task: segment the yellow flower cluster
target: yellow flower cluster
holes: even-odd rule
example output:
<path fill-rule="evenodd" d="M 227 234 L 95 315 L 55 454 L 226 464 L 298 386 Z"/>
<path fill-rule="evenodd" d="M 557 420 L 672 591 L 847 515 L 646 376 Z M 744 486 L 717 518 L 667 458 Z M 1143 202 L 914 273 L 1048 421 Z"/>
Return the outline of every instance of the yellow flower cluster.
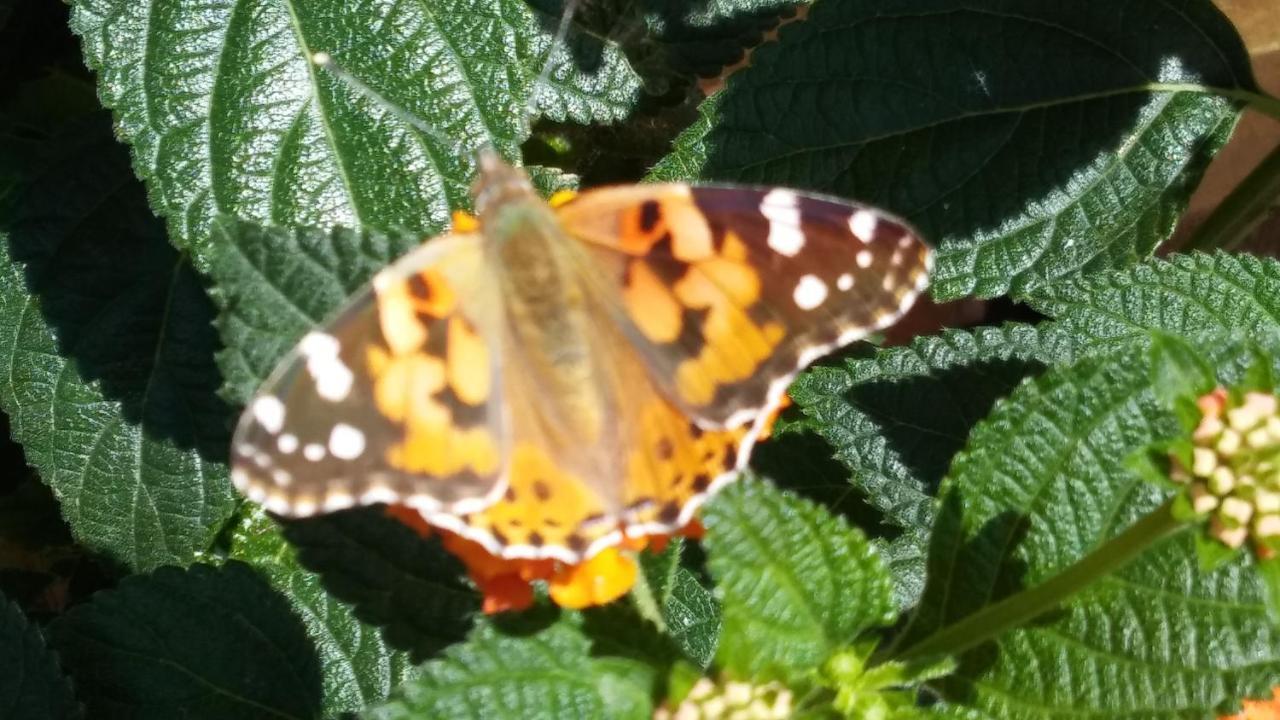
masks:
<path fill-rule="evenodd" d="M 1237 548 L 1251 538 L 1257 543 L 1280 536 L 1280 417 L 1277 396 L 1268 393 L 1248 392 L 1238 401 L 1232 399 L 1225 389 L 1219 388 L 1197 400 L 1203 417 L 1192 435 L 1193 447 L 1190 468 L 1175 460 L 1171 474 L 1172 480 L 1187 486 L 1192 509 L 1200 516 L 1210 515 L 1210 534 L 1229 548 Z"/>
<path fill-rule="evenodd" d="M 777 683 L 754 685 L 742 682 L 728 681 L 718 683 L 708 678 L 702 678 L 696 683 L 682 702 L 673 711 L 662 707 L 655 712 L 654 720 L 784 720 L 791 716 L 793 699 L 790 690 Z"/>

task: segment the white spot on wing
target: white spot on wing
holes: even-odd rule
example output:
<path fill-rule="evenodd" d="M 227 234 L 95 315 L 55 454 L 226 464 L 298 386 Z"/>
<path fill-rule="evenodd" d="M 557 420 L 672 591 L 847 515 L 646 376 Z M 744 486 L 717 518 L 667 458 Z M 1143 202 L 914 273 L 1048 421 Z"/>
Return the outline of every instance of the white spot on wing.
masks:
<path fill-rule="evenodd" d="M 265 395 L 256 399 L 252 404 L 251 411 L 256 421 L 270 434 L 275 434 L 279 432 L 283 425 L 286 410 L 282 400 L 273 396 Z"/>
<path fill-rule="evenodd" d="M 271 476 L 276 484 L 282 487 L 285 487 L 292 483 L 292 475 L 285 470 L 278 468 L 272 470 Z"/>
<path fill-rule="evenodd" d="M 366 443 L 364 433 L 352 426 L 344 423 L 338 423 L 333 428 L 330 435 L 328 446 L 332 455 L 340 459 L 349 460 L 359 457 L 363 453 Z"/>
<path fill-rule="evenodd" d="M 866 243 L 870 243 L 875 237 L 878 220 L 875 214 L 869 211 L 863 210 L 857 210 L 849 217 L 849 226 L 852 233 L 859 239 Z"/>
<path fill-rule="evenodd" d="M 803 310 L 811 310 L 821 305 L 828 296 L 828 287 L 821 279 L 814 275 L 808 273 L 797 282 L 793 295 L 796 305 Z"/>
<path fill-rule="evenodd" d="M 298 448 L 299 442 L 297 436 L 290 433 L 283 433 L 277 439 L 277 446 L 280 452 L 284 454 L 291 454 Z"/>
<path fill-rule="evenodd" d="M 319 444 L 311 443 L 303 447 L 303 456 L 308 460 L 314 462 L 322 460 L 326 454 L 325 447 Z"/>
<path fill-rule="evenodd" d="M 306 359 L 306 369 L 314 380 L 317 394 L 329 401 L 337 402 L 345 399 L 349 393 L 354 380 L 354 373 L 339 359 L 340 343 L 336 338 L 325 333 L 311 332 L 303 338 L 299 345 L 299 351 Z"/>
<path fill-rule="evenodd" d="M 843 273 L 837 280 L 837 286 L 840 291 L 849 291 L 854 285 L 854 277 L 849 273 Z"/>
<path fill-rule="evenodd" d="M 868 250 L 865 249 L 858 252 L 855 259 L 858 266 L 864 269 L 871 266 L 873 259 L 873 254 Z"/>
<path fill-rule="evenodd" d="M 780 254 L 790 257 L 794 256 L 804 247 L 805 239 L 800 227 L 800 213 L 797 194 L 783 189 L 774 189 L 765 195 L 760 206 L 760 211 L 770 222 L 767 243 L 769 247 Z"/>

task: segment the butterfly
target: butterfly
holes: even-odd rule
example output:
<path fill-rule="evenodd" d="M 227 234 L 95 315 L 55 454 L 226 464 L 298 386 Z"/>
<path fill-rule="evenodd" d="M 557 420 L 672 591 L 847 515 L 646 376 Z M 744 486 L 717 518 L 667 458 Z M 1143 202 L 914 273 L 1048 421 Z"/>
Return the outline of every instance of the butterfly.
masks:
<path fill-rule="evenodd" d="M 304 336 L 248 404 L 232 439 L 232 479 L 241 492 L 280 516 L 304 516 L 373 503 L 407 504 L 431 524 L 477 542 L 494 556 L 579 562 L 627 538 L 671 533 L 687 525 L 703 502 L 744 468 L 798 371 L 823 354 L 894 323 L 928 285 L 932 251 L 906 223 L 870 206 L 778 188 L 649 184 L 604 187 L 550 202 L 538 196 L 525 172 L 486 150 L 473 190 L 476 213 L 378 272 L 328 323 Z"/>

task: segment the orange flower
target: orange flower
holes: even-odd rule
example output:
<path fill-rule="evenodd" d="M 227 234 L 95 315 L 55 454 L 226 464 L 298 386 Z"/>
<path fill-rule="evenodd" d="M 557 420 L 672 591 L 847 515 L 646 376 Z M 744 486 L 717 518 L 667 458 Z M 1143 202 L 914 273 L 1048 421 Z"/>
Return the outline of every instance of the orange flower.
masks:
<path fill-rule="evenodd" d="M 1268 700 L 1244 700 L 1243 705 L 1243 711 L 1238 714 L 1223 717 L 1219 720 L 1280 720 L 1280 688 L 1273 690 L 1273 697 Z"/>
<path fill-rule="evenodd" d="M 633 553 L 649 548 L 659 552 L 670 539 L 669 535 L 625 537 L 621 546 L 607 548 L 580 563 L 572 565 L 553 560 L 508 559 L 492 555 L 481 545 L 454 533 L 429 526 L 414 509 L 402 506 L 390 506 L 387 511 L 391 516 L 413 528 L 425 537 L 436 532 L 447 550 L 460 559 L 467 568 L 469 576 L 483 595 L 482 609 L 487 614 L 526 609 L 534 602 L 532 582 L 547 581 L 551 600 L 561 607 L 577 609 L 606 604 L 623 596 L 634 586 L 638 571 Z M 700 538 L 703 527 L 695 520 L 678 533 Z"/>

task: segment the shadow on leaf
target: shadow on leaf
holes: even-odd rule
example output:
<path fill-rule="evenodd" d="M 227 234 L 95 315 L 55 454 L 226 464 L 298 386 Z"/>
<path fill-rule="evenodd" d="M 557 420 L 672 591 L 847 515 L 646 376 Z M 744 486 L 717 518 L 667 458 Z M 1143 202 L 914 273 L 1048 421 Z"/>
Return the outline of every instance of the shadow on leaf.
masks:
<path fill-rule="evenodd" d="M 416 664 L 430 658 L 445 647 L 464 638 L 480 606 L 479 597 L 464 578 L 464 568 L 434 539 L 423 539 L 415 531 L 386 515 L 383 506 L 372 506 L 282 523 L 286 540 L 297 549 L 300 564 L 319 575 L 326 590 L 353 606 L 358 618 L 381 629 L 388 644 L 409 653 Z"/>
<path fill-rule="evenodd" d="M 213 358 L 220 345 L 212 324 L 214 309 L 200 280 L 185 257 L 168 244 L 164 224 L 151 213 L 143 187 L 134 175 L 127 150 L 113 139 L 109 113 L 98 112 L 67 123 L 44 138 L 27 174 L 6 198 L 5 221 L 0 231 L 7 234 L 11 257 L 23 267 L 28 288 L 56 339 L 58 353 L 72 360 L 85 382 L 96 381 L 106 399 L 119 401 L 125 422 L 140 425 L 145 435 L 197 451 L 206 461 L 226 461 L 230 410 L 216 394 L 222 380 Z"/>

